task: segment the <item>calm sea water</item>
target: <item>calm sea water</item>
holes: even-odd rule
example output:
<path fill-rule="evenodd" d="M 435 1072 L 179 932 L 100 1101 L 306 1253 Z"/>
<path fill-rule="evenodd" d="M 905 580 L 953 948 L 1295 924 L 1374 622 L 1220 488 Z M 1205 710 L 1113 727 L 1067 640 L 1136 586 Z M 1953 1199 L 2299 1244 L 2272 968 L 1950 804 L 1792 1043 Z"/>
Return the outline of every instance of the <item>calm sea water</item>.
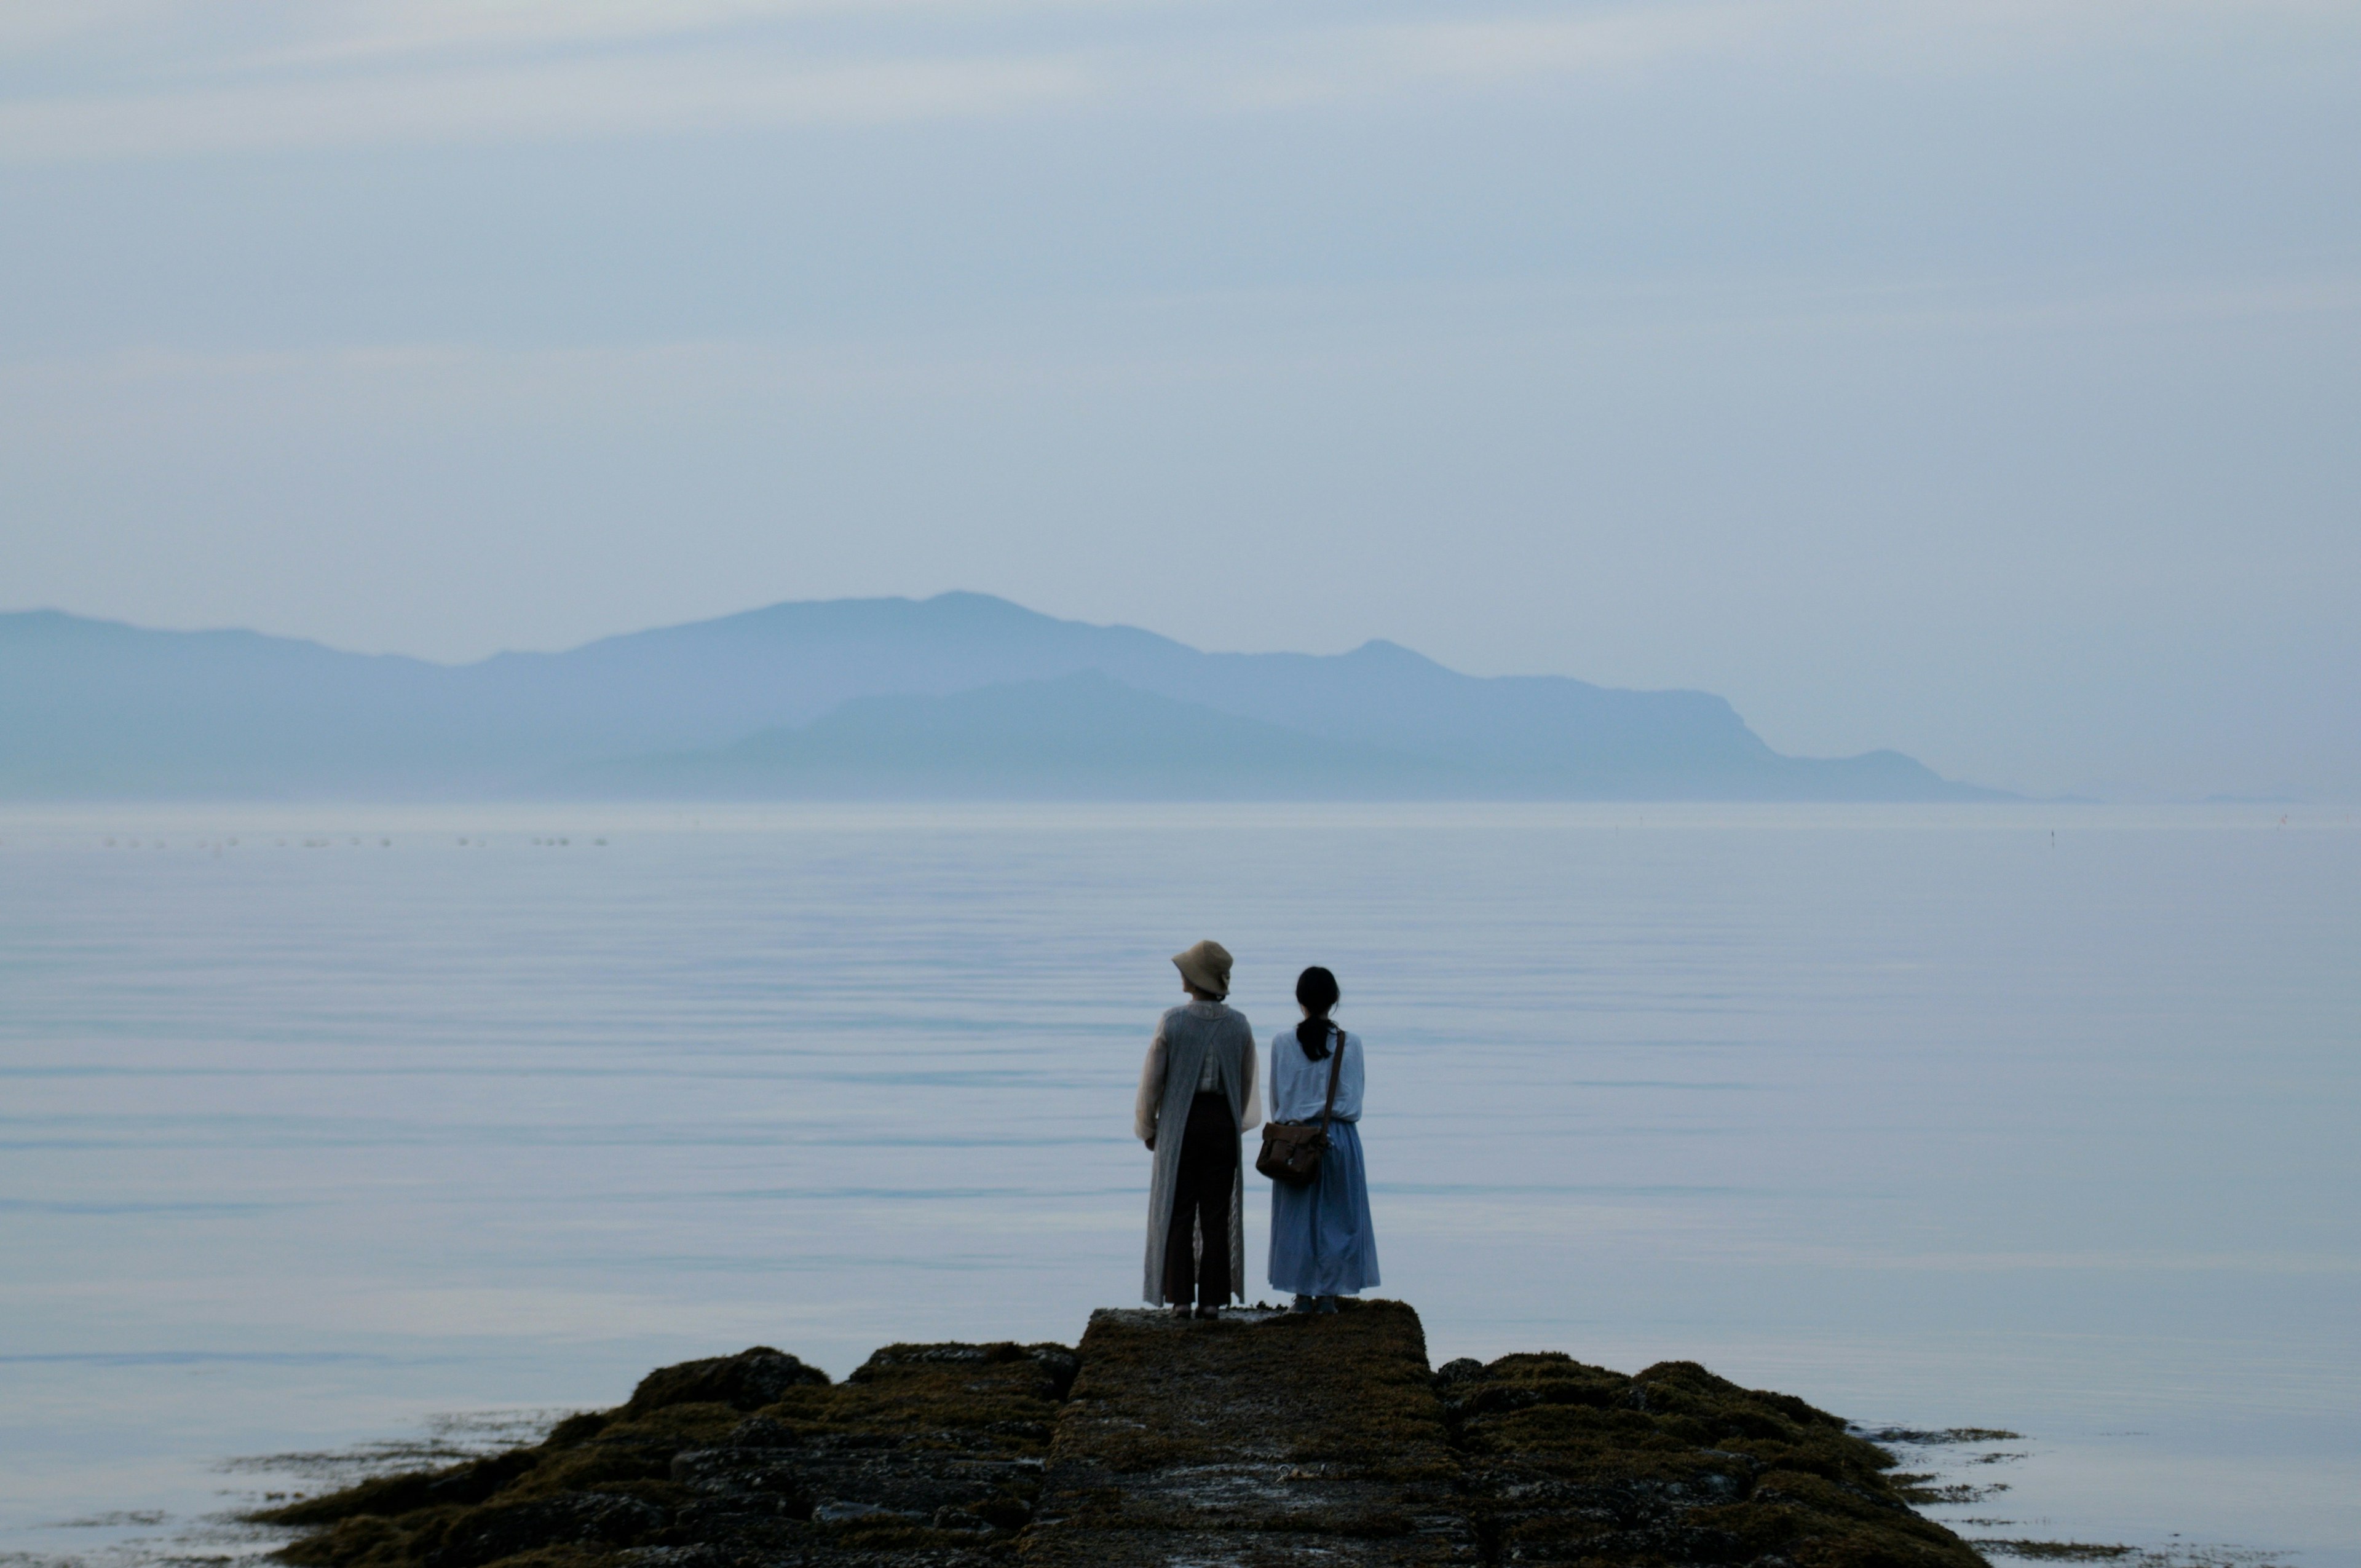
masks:
<path fill-rule="evenodd" d="M 1265 1036 L 1290 1022 L 1296 969 L 1328 963 L 1371 1050 L 1367 1144 L 1387 1284 L 1422 1311 L 1435 1359 L 1549 1347 L 1623 1369 L 1683 1357 L 1873 1423 L 2009 1428 L 2024 1440 L 1933 1452 L 1952 1480 L 1997 1489 L 1938 1513 L 1971 1535 L 2120 1541 L 2191 1559 L 2361 1564 L 2361 826 L 2340 811 L 1621 807 L 662 810 L 142 808 L 0 815 L 0 1556 L 126 1561 L 252 1551 L 207 1518 L 304 1471 L 232 1461 L 436 1436 L 486 1441 L 546 1409 L 612 1403 L 652 1365 L 768 1342 L 841 1374 L 890 1339 L 1063 1339 L 1137 1291 L 1146 1163 L 1127 1120 L 1148 1026 L 1178 992 L 1166 954 L 1211 935 L 1239 955 L 1236 1000 Z"/>

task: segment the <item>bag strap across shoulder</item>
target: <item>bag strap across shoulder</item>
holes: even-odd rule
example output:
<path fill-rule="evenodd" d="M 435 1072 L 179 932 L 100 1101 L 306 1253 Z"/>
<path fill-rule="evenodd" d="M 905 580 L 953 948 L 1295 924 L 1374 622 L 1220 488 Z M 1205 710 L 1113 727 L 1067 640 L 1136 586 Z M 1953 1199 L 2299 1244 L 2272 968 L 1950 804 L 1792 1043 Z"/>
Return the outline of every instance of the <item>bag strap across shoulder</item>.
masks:
<path fill-rule="evenodd" d="M 1342 1027 L 1331 1025 L 1337 1029 L 1326 1096 L 1320 1124 L 1322 1135 L 1325 1135 L 1333 1115 L 1334 1105 L 1337 1095 L 1341 1075 L 1342 1055 L 1346 1036 Z"/>

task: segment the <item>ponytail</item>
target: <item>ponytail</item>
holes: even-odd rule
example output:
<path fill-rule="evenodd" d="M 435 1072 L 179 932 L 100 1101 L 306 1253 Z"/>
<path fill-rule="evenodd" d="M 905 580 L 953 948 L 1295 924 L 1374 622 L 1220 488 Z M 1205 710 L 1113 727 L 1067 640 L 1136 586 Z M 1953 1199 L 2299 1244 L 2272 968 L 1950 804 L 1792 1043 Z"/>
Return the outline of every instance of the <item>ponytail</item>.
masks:
<path fill-rule="evenodd" d="M 1301 973 L 1295 990 L 1296 998 L 1309 1014 L 1294 1028 L 1298 1043 L 1310 1061 L 1324 1060 L 1329 1054 L 1329 1033 L 1334 1028 L 1341 1042 L 1342 1030 L 1332 1024 L 1327 1015 L 1342 998 L 1334 974 L 1325 968 L 1312 965 Z"/>

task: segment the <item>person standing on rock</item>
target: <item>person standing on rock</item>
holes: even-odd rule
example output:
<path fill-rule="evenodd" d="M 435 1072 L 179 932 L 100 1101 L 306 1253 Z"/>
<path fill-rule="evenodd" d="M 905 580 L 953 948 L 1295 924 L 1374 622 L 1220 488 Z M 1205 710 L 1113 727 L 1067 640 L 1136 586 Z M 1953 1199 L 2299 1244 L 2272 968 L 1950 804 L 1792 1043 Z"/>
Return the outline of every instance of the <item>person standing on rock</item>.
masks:
<path fill-rule="evenodd" d="M 1212 1319 L 1235 1294 L 1243 1299 L 1243 1134 L 1260 1124 L 1255 1036 L 1246 1017 L 1226 1004 L 1233 959 L 1219 944 L 1205 939 L 1172 958 L 1191 1001 L 1162 1014 L 1147 1055 L 1136 1104 L 1135 1132 L 1153 1155 L 1143 1293 L 1148 1302 L 1171 1304 L 1179 1315 Z"/>
<path fill-rule="evenodd" d="M 1273 1123 L 1319 1123 L 1334 1077 L 1334 1099 L 1327 1130 L 1327 1145 L 1312 1179 L 1304 1185 L 1273 1182 L 1268 1269 L 1273 1288 L 1292 1293 L 1294 1312 L 1335 1312 L 1338 1299 L 1380 1284 L 1362 1150 L 1356 1130 L 1363 1105 L 1364 1061 L 1361 1039 L 1331 1022 L 1329 1015 L 1340 1000 L 1339 983 L 1329 970 L 1315 965 L 1301 971 L 1295 992 L 1304 1020 L 1270 1042 L 1270 1111 Z"/>

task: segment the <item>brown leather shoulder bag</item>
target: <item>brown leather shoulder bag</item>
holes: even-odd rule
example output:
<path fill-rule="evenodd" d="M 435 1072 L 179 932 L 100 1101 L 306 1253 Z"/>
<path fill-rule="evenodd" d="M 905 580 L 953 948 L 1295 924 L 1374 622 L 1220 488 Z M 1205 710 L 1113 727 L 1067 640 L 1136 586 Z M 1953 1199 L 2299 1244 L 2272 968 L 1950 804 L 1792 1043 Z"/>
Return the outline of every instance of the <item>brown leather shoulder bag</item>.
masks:
<path fill-rule="evenodd" d="M 1268 1179 L 1292 1186 L 1307 1185 L 1317 1176 L 1322 1157 L 1329 1146 L 1328 1130 L 1339 1085 L 1345 1032 L 1337 1027 L 1325 1102 L 1318 1124 L 1266 1122 L 1261 1150 L 1256 1161 L 1256 1171 Z"/>

